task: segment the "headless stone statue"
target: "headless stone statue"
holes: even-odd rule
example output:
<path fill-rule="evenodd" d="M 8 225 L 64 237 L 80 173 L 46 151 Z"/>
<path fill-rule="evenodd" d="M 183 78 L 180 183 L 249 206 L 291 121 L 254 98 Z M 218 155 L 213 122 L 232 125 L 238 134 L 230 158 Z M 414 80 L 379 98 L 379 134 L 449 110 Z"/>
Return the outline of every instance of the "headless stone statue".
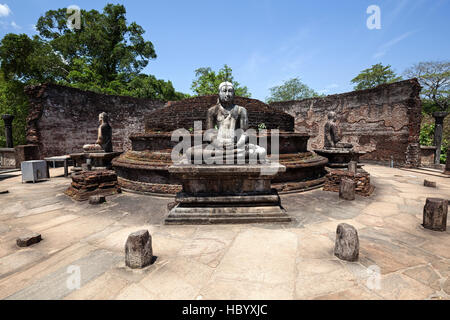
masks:
<path fill-rule="evenodd" d="M 324 149 L 343 148 L 347 149 L 353 147 L 353 145 L 349 143 L 340 143 L 341 137 L 341 133 L 340 135 L 339 129 L 336 122 L 337 117 L 335 112 L 332 111 L 328 113 L 328 120 L 325 125 L 324 130 Z"/>
<path fill-rule="evenodd" d="M 228 164 L 239 163 L 239 159 L 244 162 L 251 157 L 261 163 L 267 163 L 265 148 L 249 143 L 249 138 L 244 131 L 248 129 L 248 120 L 247 111 L 244 107 L 234 104 L 234 88 L 231 82 L 222 82 L 219 87 L 219 97 L 217 104 L 208 109 L 207 114 L 207 129 L 206 140 L 211 143 L 192 147 L 186 151 L 186 157 L 183 162 L 188 163 L 194 162 L 194 159 L 202 159 L 202 163 L 213 164 Z"/>
<path fill-rule="evenodd" d="M 85 152 L 113 152 L 112 143 L 112 129 L 110 125 L 109 126 L 109 121 L 107 113 L 103 112 L 103 113 L 99 114 L 99 119 L 100 125 L 98 129 L 98 136 L 97 140 L 95 144 L 87 144 L 83 146 Z"/>

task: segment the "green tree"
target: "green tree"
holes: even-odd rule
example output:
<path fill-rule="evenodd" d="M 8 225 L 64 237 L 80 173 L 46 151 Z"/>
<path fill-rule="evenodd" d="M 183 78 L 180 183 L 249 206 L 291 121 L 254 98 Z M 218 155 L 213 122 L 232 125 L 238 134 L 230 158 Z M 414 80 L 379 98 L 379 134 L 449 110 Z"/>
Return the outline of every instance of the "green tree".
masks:
<path fill-rule="evenodd" d="M 28 115 L 29 104 L 28 99 L 23 92 L 24 88 L 24 84 L 22 82 L 14 80 L 10 81 L 6 81 L 2 72 L 0 72 L 0 115 L 7 114 L 15 115 L 13 122 L 13 141 L 14 145 L 23 144 L 25 143 L 25 135 L 26 119 Z M 0 147 L 6 145 L 5 133 L 3 120 L 0 120 Z"/>
<path fill-rule="evenodd" d="M 269 103 L 282 101 L 299 100 L 319 96 L 319 94 L 305 84 L 301 82 L 300 78 L 293 78 L 283 82 L 283 84 L 279 86 L 275 86 L 269 89 L 270 91 L 270 97 L 266 98 L 266 102 Z"/>
<path fill-rule="evenodd" d="M 241 86 L 239 82 L 235 81 L 232 74 L 232 70 L 229 66 L 225 64 L 223 68 L 218 71 L 217 73 L 209 67 L 205 67 L 199 68 L 195 70 L 195 78 L 192 83 L 191 88 L 193 92 L 194 90 L 196 96 L 209 95 L 217 94 L 220 83 L 227 81 L 233 83 L 235 91 L 236 96 L 246 97 L 250 97 L 251 95 L 246 86 Z"/>
<path fill-rule="evenodd" d="M 85 11 L 81 9 L 81 26 L 79 30 L 69 28 L 67 24 L 67 9 L 49 10 L 37 21 L 36 28 L 42 40 L 47 41 L 69 66 L 73 65 L 73 61 L 81 57 L 93 72 L 98 75 L 102 85 L 117 80 L 127 81 L 146 67 L 150 59 L 157 58 L 152 42 L 144 40 L 143 36 L 145 32 L 143 28 L 134 22 L 128 24 L 126 18 L 126 8 L 122 5 L 107 4 L 101 13 L 96 10 Z"/>
<path fill-rule="evenodd" d="M 390 65 L 384 66 L 380 63 L 372 65 L 372 67 L 364 70 L 359 73 L 356 77 L 351 80 L 351 82 L 357 85 L 353 88 L 356 90 L 362 90 L 372 88 L 385 83 L 390 83 L 402 80 L 401 76 L 397 76 L 395 72 L 392 70 Z"/>
<path fill-rule="evenodd" d="M 420 62 L 405 70 L 404 75 L 410 78 L 417 78 L 422 87 L 421 94 L 423 109 L 424 112 L 430 114 L 435 111 L 450 111 L 449 97 L 450 89 L 450 61 L 431 61 L 427 62 Z"/>

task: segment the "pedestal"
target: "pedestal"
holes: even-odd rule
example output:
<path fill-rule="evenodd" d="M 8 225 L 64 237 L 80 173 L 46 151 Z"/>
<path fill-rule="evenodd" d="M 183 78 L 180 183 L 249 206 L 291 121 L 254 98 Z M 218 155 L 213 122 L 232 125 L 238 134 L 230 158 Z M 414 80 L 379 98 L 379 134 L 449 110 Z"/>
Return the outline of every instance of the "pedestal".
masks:
<path fill-rule="evenodd" d="M 341 149 L 336 148 L 332 149 L 317 149 L 313 151 L 322 156 L 328 158 L 328 162 L 327 166 L 331 168 L 347 168 L 350 161 L 354 161 L 358 163 L 360 156 L 365 154 L 365 152 L 360 152 L 349 149 Z M 359 163 L 358 165 L 360 168 L 361 166 Z"/>
<path fill-rule="evenodd" d="M 165 220 L 165 224 L 207 224 L 230 223 L 290 222 L 291 218 L 286 213 L 285 209 L 281 205 L 279 196 L 276 190 L 271 188 L 271 179 L 278 174 L 286 170 L 285 166 L 276 164 L 240 165 L 190 165 L 174 165 L 169 168 L 169 172 L 179 178 L 182 182 L 182 191 L 176 195 L 177 205 L 171 210 Z"/>
<path fill-rule="evenodd" d="M 112 168 L 111 162 L 114 158 L 119 156 L 123 153 L 121 152 L 82 152 L 80 153 L 76 153 L 70 154 L 70 158 L 74 161 L 74 166 L 73 171 L 82 171 L 82 165 L 88 161 L 90 161 L 91 166 L 93 170 L 108 170 Z"/>

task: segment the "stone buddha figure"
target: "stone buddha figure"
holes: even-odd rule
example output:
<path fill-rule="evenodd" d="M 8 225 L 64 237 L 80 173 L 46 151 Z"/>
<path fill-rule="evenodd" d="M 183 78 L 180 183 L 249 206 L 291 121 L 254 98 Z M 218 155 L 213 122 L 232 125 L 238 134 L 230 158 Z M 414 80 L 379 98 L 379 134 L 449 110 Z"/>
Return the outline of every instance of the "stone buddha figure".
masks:
<path fill-rule="evenodd" d="M 99 121 L 100 125 L 98 129 L 98 136 L 97 140 L 95 144 L 87 144 L 82 147 L 85 152 L 113 152 L 112 143 L 112 129 L 109 123 L 109 119 L 107 113 L 103 112 L 99 114 Z"/>
<path fill-rule="evenodd" d="M 344 143 L 340 142 L 341 138 L 341 134 L 338 126 L 336 122 L 337 116 L 333 110 L 328 113 L 328 120 L 325 125 L 324 130 L 324 149 L 348 149 L 353 148 L 353 145 L 349 143 Z"/>
<path fill-rule="evenodd" d="M 267 163 L 266 152 L 265 148 L 249 143 L 249 137 L 245 132 L 248 128 L 248 118 L 247 111 L 244 107 L 234 104 L 234 100 L 235 94 L 233 84 L 229 82 L 224 82 L 219 85 L 219 96 L 217 104 L 208 109 L 206 122 L 207 130 L 205 136 L 205 140 L 211 142 L 206 144 L 196 146 L 189 148 L 186 152 L 186 157 L 183 162 L 186 163 L 193 163 L 194 159 L 202 159 L 202 163 L 213 164 L 228 164 L 245 163 L 247 159 L 254 159 L 261 163 Z"/>

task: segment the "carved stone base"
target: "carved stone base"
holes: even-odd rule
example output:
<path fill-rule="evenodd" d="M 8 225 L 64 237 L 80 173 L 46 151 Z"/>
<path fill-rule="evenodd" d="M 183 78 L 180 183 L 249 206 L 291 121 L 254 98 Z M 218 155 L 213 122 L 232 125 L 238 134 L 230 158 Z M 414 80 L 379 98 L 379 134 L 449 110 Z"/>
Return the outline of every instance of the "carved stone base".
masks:
<path fill-rule="evenodd" d="M 281 207 L 280 199 L 276 190 L 271 188 L 271 180 L 277 173 L 285 171 L 285 166 L 277 165 L 178 165 L 169 167 L 169 172 L 179 176 L 183 186 L 183 191 L 177 194 L 176 199 L 177 205 L 171 209 L 165 221 L 166 224 L 202 224 L 247 223 L 290 222 L 291 218 L 286 213 L 285 209 Z"/>

